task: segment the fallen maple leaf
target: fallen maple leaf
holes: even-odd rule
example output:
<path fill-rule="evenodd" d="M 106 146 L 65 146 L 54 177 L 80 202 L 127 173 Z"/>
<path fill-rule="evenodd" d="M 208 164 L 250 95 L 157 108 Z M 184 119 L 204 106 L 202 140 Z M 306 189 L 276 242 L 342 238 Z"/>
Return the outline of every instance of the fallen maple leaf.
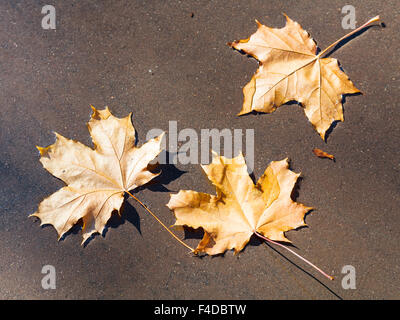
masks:
<path fill-rule="evenodd" d="M 131 121 L 131 114 L 124 118 L 116 118 L 110 113 L 109 109 L 97 110 L 92 106 L 93 112 L 88 127 L 95 147 L 94 150 L 80 143 L 66 138 L 56 133 L 56 143 L 45 148 L 37 147 L 41 155 L 41 163 L 51 174 L 64 181 L 67 185 L 41 202 L 37 211 L 31 215 L 40 218 L 41 224 L 52 224 L 58 232 L 59 238 L 81 219 L 83 220 L 83 243 L 95 232 L 101 233 L 114 210 L 119 211 L 124 200 L 124 193 L 143 185 L 158 175 L 150 172 L 147 168 L 148 164 L 161 152 L 161 142 L 163 134 L 156 138 L 148 141 L 139 148 L 135 146 L 135 131 Z"/>
<path fill-rule="evenodd" d="M 335 160 L 335 157 L 332 155 L 318 148 L 314 148 L 313 151 L 313 152 L 317 157 L 324 158 L 328 158 L 332 160 Z"/>
<path fill-rule="evenodd" d="M 253 234 L 267 241 L 283 247 L 316 269 L 332 281 L 333 278 L 307 260 L 290 249 L 275 241 L 291 242 L 285 237 L 284 232 L 306 225 L 303 218 L 312 208 L 296 202 L 291 199 L 291 194 L 300 174 L 296 174 L 289 169 L 288 159 L 271 162 L 255 186 L 249 175 L 243 155 L 240 153 L 236 158 L 230 159 L 220 156 L 213 152 L 213 159 L 211 165 L 201 165 L 210 181 L 215 185 L 217 194 L 216 196 L 189 190 L 182 190 L 171 196 L 170 200 L 167 205 L 174 212 L 176 219 L 174 226 L 182 227 L 186 226 L 196 229 L 201 227 L 204 231 L 204 236 L 193 253 L 205 252 L 210 255 L 216 255 L 232 249 L 237 253 L 243 249 Z"/>
<path fill-rule="evenodd" d="M 374 18 L 317 54 L 317 45 L 305 30 L 296 22 L 286 16 L 286 26 L 280 29 L 270 28 L 256 21 L 259 29 L 250 38 L 230 43 L 228 45 L 257 59 L 260 65 L 257 71 L 248 84 L 243 88 L 244 98 L 243 106 L 239 116 L 253 111 L 272 113 L 281 105 L 293 100 L 298 101 L 303 107 L 307 117 L 319 134 L 325 141 L 325 134 L 334 121 L 343 121 L 342 95 L 360 92 L 341 70 L 336 59 L 330 58 L 321 58 L 325 53 L 343 40 L 371 23 L 379 20 L 379 16 Z"/>
<path fill-rule="evenodd" d="M 259 233 L 272 240 L 290 241 L 284 236 L 284 232 L 304 225 L 304 215 L 312 209 L 292 200 L 291 194 L 299 175 L 288 169 L 288 163 L 287 159 L 272 162 L 255 186 L 248 173 L 243 155 L 239 154 L 236 158 L 229 159 L 215 154 L 211 164 L 202 166 L 209 179 L 216 186 L 217 196 L 192 191 L 182 190 L 172 196 L 167 206 L 174 211 L 176 218 L 175 226 L 188 226 L 194 228 L 203 228 L 205 232 L 204 237 L 199 244 L 196 250 L 198 252 L 205 252 L 211 255 L 222 253 L 229 249 L 234 249 L 235 253 L 241 251 L 248 242 L 253 234 Z"/>

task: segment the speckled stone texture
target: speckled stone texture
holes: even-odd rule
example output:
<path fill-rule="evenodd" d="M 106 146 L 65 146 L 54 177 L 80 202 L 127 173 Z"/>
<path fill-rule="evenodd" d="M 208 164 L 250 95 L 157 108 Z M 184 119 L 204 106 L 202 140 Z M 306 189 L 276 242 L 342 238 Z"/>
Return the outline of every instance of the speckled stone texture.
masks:
<path fill-rule="evenodd" d="M 256 61 L 230 49 L 226 42 L 246 38 L 256 30 L 255 19 L 270 26 L 283 27 L 285 22 L 283 12 L 303 26 L 322 49 L 348 32 L 341 27 L 341 9 L 348 1 L 122 1 L 51 1 L 56 8 L 57 30 L 43 30 L 41 25 L 43 1 L 0 0 L 0 299 L 391 299 L 399 299 L 400 188 L 399 35 L 399 4 L 397 0 L 355 2 L 357 26 L 379 13 L 386 27 L 372 27 L 330 54 L 339 60 L 343 69 L 363 94 L 345 97 L 345 121 L 336 125 L 325 144 L 314 130 L 298 104 L 285 105 L 272 114 L 237 116 L 243 100 L 242 89 L 257 68 Z M 255 239 L 238 256 L 229 251 L 224 256 L 196 258 L 162 229 L 152 217 L 132 199 L 128 200 L 121 218 L 114 215 L 104 236 L 97 236 L 85 247 L 80 246 L 81 238 L 78 226 L 59 243 L 53 226 L 40 227 L 37 219 L 27 218 L 44 198 L 64 185 L 42 168 L 35 145 L 46 146 L 54 142 L 53 131 L 91 146 L 86 124 L 91 114 L 90 103 L 100 109 L 107 105 L 119 117 L 132 113 L 140 144 L 144 142 L 147 132 L 153 128 L 168 130 L 169 121 L 177 121 L 178 129 L 192 128 L 200 134 L 201 129 L 254 129 L 255 137 L 254 177 L 258 179 L 270 161 L 290 157 L 292 171 L 302 172 L 297 201 L 316 208 L 305 220 L 309 227 L 286 233 L 296 246 L 294 250 L 337 278 L 330 282 L 293 256 L 279 248 L 273 249 Z M 166 206 L 170 193 L 185 188 L 214 194 L 214 190 L 198 164 L 163 166 L 163 175 L 158 182 L 136 193 L 168 226 L 174 223 L 174 217 Z M 48 264 L 56 268 L 56 290 L 44 290 L 41 285 L 43 266 Z M 356 290 L 343 290 L 341 269 L 347 264 L 356 268 Z M 193 247 L 198 242 L 202 232 L 178 232 Z M 336 161 L 317 158 L 311 151 L 316 147 L 335 155 Z"/>

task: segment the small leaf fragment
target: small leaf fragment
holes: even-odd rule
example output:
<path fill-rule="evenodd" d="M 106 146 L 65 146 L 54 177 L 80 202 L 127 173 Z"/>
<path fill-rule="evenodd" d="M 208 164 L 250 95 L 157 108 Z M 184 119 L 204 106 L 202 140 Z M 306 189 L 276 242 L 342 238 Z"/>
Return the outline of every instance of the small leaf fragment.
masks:
<path fill-rule="evenodd" d="M 318 148 L 314 148 L 313 151 L 313 152 L 317 157 L 322 158 L 328 158 L 332 160 L 335 160 L 335 157 L 332 155 Z"/>

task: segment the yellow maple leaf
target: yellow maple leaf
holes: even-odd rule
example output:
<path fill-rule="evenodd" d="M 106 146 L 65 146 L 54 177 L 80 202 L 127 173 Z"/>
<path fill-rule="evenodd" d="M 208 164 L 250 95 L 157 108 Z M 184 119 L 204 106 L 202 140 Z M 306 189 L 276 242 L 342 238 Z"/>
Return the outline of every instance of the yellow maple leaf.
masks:
<path fill-rule="evenodd" d="M 195 252 L 204 252 L 211 255 L 219 254 L 230 249 L 234 249 L 235 253 L 241 251 L 248 242 L 253 234 L 262 235 L 272 240 L 290 242 L 283 233 L 289 230 L 304 226 L 304 215 L 313 208 L 296 202 L 291 199 L 291 194 L 299 175 L 290 170 L 287 159 L 272 162 L 255 185 L 249 176 L 243 155 L 239 154 L 236 158 L 228 159 L 214 153 L 212 164 L 202 166 L 202 167 L 210 181 L 216 186 L 217 196 L 186 190 L 182 190 L 172 196 L 167 206 L 174 211 L 176 219 L 175 226 L 188 226 L 194 228 L 203 228 L 205 233 Z"/>
<path fill-rule="evenodd" d="M 360 92 L 348 78 L 346 74 L 339 68 L 338 61 L 333 58 L 321 58 L 325 53 L 341 41 L 373 22 L 378 21 L 380 17 L 376 17 L 337 41 L 324 50 L 317 54 L 317 45 L 305 30 L 296 22 L 286 16 L 286 24 L 284 28 L 279 29 L 267 27 L 257 21 L 258 29 L 250 38 L 229 43 L 231 47 L 254 57 L 259 61 L 260 66 L 248 84 L 243 88 L 244 98 L 243 106 L 239 115 L 246 114 L 252 111 L 271 113 L 278 107 L 292 100 L 298 101 L 304 107 L 304 111 L 307 117 L 324 141 L 326 132 L 331 126 L 334 121 L 343 121 L 342 95 Z"/>
<path fill-rule="evenodd" d="M 56 133 L 56 143 L 45 148 L 38 147 L 41 155 L 40 161 L 49 172 L 66 183 L 67 185 L 41 202 L 37 211 L 31 215 L 40 218 L 42 224 L 52 224 L 57 231 L 59 238 L 81 219 L 83 220 L 83 239 L 82 244 L 94 233 L 101 233 L 114 210 L 119 211 L 124 200 L 124 193 L 143 185 L 158 175 L 151 172 L 147 169 L 148 164 L 161 152 L 161 142 L 163 134 L 156 138 L 148 141 L 140 147 L 135 147 L 135 131 L 131 121 L 131 114 L 121 119 L 113 116 L 108 109 L 98 110 L 92 107 L 93 111 L 88 126 L 95 148 L 92 149 L 78 142 L 66 138 Z"/>

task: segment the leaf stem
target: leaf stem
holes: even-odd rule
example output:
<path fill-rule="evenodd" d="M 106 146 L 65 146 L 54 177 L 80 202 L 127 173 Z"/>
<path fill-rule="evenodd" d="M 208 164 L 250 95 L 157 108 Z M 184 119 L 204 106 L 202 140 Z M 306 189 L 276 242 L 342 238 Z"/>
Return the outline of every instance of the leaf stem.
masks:
<path fill-rule="evenodd" d="M 298 254 L 292 250 L 287 247 L 283 245 L 264 236 L 257 232 L 255 232 L 256 235 L 266 241 L 272 243 L 281 247 L 287 250 L 305 262 L 314 268 L 330 280 L 334 280 L 334 278 L 326 273 L 316 266 L 309 261 Z"/>
<path fill-rule="evenodd" d="M 318 54 L 317 57 L 320 57 L 330 49 L 337 45 L 340 42 L 349 37 L 355 33 L 359 31 L 367 26 L 372 23 L 375 22 L 379 21 L 380 19 L 379 15 L 373 18 L 372 18 L 361 26 L 344 36 L 336 41 L 330 45 L 325 49 Z"/>
<path fill-rule="evenodd" d="M 128 191 L 124 191 L 128 194 L 134 199 L 156 219 L 158 223 L 160 223 L 162 226 L 164 228 L 179 242 L 187 248 L 191 250 L 191 252 L 192 252 L 196 251 L 191 247 L 186 244 L 175 235 L 159 218 L 144 204 L 136 197 Z"/>

